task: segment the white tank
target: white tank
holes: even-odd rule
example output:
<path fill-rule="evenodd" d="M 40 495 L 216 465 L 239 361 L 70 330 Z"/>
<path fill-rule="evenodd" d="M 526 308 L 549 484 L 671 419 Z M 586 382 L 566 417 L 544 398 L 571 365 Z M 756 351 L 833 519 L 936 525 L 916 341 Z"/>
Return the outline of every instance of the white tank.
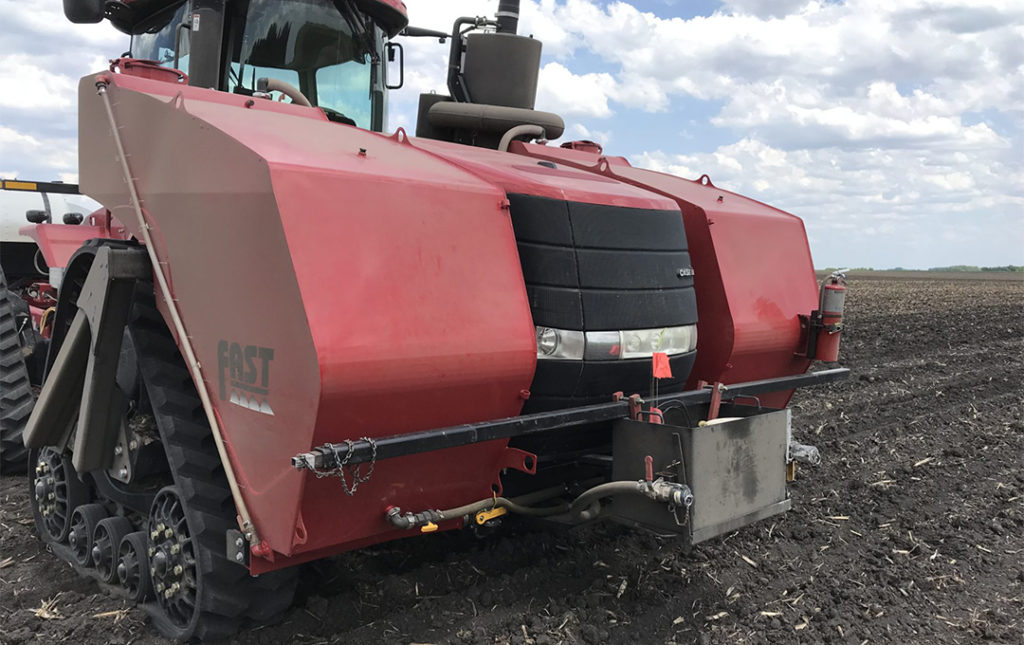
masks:
<path fill-rule="evenodd" d="M 0 190 L 0 242 L 34 242 L 31 238 L 20 234 L 18 230 L 30 224 L 26 218 L 26 211 L 31 210 L 46 210 L 43 194 L 35 192 Z M 49 210 L 53 223 L 61 224 L 65 213 L 74 212 L 86 216 L 98 208 L 98 204 L 85 196 L 47 193 L 46 197 L 49 202 Z"/>

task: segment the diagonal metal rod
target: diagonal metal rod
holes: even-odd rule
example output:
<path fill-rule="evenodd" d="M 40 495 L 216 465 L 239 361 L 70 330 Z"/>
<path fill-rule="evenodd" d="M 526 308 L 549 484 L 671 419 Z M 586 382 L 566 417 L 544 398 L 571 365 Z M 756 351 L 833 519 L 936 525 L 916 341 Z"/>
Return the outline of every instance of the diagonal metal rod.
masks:
<path fill-rule="evenodd" d="M 181 349 L 194 382 L 214 438 L 214 442 L 223 466 L 238 514 L 240 528 L 252 544 L 259 544 L 260 539 L 240 490 L 226 447 L 222 431 L 207 390 L 205 381 L 189 335 L 182 319 L 165 274 L 165 263 L 159 258 L 149 231 L 151 227 L 145 216 L 128 160 L 119 132 L 120 128 L 114 114 L 108 89 L 109 80 L 100 79 L 96 84 L 96 90 L 103 102 L 125 181 L 128 187 L 131 204 L 136 216 L 145 247 L 149 255 L 159 292 L 165 303 Z"/>

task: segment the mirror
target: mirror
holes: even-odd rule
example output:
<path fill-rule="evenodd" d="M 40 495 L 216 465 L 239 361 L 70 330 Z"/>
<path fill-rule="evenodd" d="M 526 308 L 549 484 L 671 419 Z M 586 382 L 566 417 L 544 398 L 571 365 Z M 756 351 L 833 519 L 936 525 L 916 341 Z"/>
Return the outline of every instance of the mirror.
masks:
<path fill-rule="evenodd" d="M 26 213 L 26 219 L 30 222 L 35 224 L 39 224 L 44 223 L 48 221 L 48 217 L 46 211 L 42 210 L 27 210 Z"/>
<path fill-rule="evenodd" d="M 78 24 L 93 23 L 98 23 L 103 20 L 105 12 L 105 4 L 104 0 L 63 0 L 63 6 L 65 15 L 70 22 Z"/>
<path fill-rule="evenodd" d="M 387 69 L 385 74 L 388 81 L 386 85 L 388 90 L 393 90 L 400 89 L 404 84 L 404 50 L 401 44 L 393 42 L 388 42 L 385 47 Z M 396 74 L 398 78 L 397 84 L 392 83 L 390 79 L 394 78 Z"/>

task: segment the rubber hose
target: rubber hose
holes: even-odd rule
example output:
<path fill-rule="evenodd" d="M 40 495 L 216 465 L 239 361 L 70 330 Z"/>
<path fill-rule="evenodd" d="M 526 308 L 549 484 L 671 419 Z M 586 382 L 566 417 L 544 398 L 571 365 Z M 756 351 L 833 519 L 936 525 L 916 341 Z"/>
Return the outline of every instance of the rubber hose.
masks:
<path fill-rule="evenodd" d="M 564 486 L 557 486 L 538 491 L 512 499 L 502 497 L 485 499 L 456 508 L 440 511 L 441 516 L 446 519 L 450 519 L 475 514 L 481 511 L 497 507 L 504 507 L 510 512 L 524 515 L 541 517 L 564 513 L 569 510 L 569 504 L 559 504 L 554 506 L 537 508 L 529 506 L 529 504 L 549 499 L 565 492 Z"/>
<path fill-rule="evenodd" d="M 307 97 L 296 87 L 284 81 L 273 78 L 268 78 L 267 91 L 277 91 L 282 93 L 292 99 L 293 103 L 310 108 L 311 104 Z"/>
<path fill-rule="evenodd" d="M 629 494 L 642 494 L 640 482 L 632 481 L 615 481 L 596 486 L 586 491 L 576 498 L 570 506 L 570 515 L 575 516 L 580 515 L 587 511 L 586 519 L 592 519 L 589 507 L 602 498 L 616 495 Z"/>
<path fill-rule="evenodd" d="M 512 141 L 518 137 L 529 135 L 534 138 L 546 136 L 546 131 L 542 126 L 529 124 L 522 124 L 514 127 L 505 132 L 499 143 L 498 150 L 502 152 L 507 152 Z"/>

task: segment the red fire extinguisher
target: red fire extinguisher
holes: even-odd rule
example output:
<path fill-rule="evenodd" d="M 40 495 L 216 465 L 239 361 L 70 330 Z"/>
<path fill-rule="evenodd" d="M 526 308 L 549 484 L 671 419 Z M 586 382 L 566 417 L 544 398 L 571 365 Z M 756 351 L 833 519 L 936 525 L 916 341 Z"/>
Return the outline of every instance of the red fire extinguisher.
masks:
<path fill-rule="evenodd" d="M 819 307 L 821 326 L 818 331 L 815 358 L 820 361 L 833 362 L 838 361 L 838 353 L 843 322 L 846 291 L 845 275 L 837 271 L 825 279 L 821 284 Z"/>

